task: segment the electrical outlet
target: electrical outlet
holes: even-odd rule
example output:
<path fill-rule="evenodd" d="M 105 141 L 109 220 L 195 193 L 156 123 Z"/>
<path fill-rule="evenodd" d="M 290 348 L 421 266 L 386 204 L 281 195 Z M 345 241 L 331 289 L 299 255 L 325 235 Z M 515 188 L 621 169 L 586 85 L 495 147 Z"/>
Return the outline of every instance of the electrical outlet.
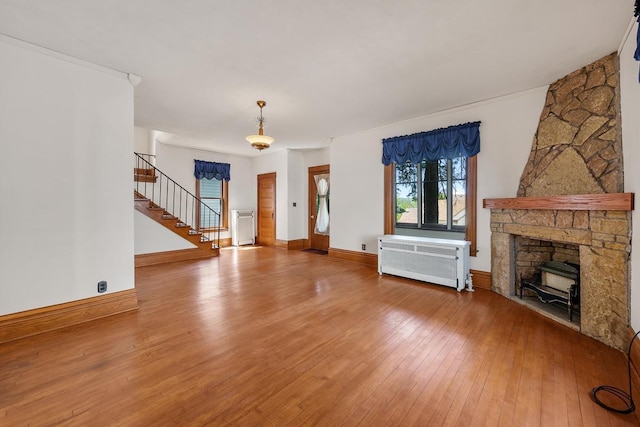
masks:
<path fill-rule="evenodd" d="M 100 281 L 99 283 L 98 281 L 97 289 L 98 293 L 103 293 L 107 291 L 107 281 Z"/>
<path fill-rule="evenodd" d="M 367 250 L 366 249 L 366 244 L 363 243 L 361 246 L 363 251 Z"/>

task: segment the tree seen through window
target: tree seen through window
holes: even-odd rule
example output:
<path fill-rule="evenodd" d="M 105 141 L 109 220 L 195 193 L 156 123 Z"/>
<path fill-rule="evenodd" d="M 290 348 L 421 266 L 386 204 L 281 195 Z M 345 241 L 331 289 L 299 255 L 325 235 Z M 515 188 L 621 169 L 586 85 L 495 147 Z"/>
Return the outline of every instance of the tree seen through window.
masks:
<path fill-rule="evenodd" d="M 466 224 L 465 217 L 466 184 L 467 176 L 467 162 L 465 157 L 459 157 L 452 159 L 442 159 L 431 162 L 423 161 L 418 164 L 405 163 L 395 166 L 396 212 L 396 226 L 403 227 L 459 231 L 463 231 Z"/>

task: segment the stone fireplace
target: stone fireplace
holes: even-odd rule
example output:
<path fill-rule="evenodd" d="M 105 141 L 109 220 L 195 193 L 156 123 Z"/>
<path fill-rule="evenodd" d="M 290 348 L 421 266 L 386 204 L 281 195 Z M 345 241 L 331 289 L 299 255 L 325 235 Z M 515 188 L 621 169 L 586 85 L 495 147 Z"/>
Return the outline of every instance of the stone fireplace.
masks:
<path fill-rule="evenodd" d="M 622 145 L 620 128 L 619 67 L 617 55 L 611 54 L 559 80 L 550 86 L 530 155 L 521 177 L 517 197 L 510 199 L 485 199 L 484 206 L 491 209 L 492 290 L 510 298 L 516 298 L 519 273 L 532 274 L 537 264 L 554 257 L 580 265 L 580 332 L 616 348 L 624 349 L 629 321 L 629 258 L 633 194 L 623 193 Z"/>

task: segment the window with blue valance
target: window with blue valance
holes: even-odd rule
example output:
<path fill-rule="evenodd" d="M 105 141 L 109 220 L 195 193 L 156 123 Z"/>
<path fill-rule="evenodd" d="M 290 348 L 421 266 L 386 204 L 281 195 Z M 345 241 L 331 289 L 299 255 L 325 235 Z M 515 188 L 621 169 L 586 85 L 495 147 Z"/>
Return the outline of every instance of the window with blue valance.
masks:
<path fill-rule="evenodd" d="M 210 180 L 213 179 L 221 180 L 230 181 L 230 164 L 226 163 L 221 163 L 204 161 L 200 160 L 194 160 L 195 164 L 194 175 L 196 179 L 200 179 L 205 178 Z"/>
<path fill-rule="evenodd" d="M 417 164 L 424 160 L 431 162 L 441 159 L 453 159 L 457 157 L 474 157 L 480 150 L 480 140 L 479 131 L 480 121 L 478 121 L 402 136 L 382 139 L 383 149 L 382 163 L 387 166 L 393 163 L 402 164 L 408 162 Z"/>

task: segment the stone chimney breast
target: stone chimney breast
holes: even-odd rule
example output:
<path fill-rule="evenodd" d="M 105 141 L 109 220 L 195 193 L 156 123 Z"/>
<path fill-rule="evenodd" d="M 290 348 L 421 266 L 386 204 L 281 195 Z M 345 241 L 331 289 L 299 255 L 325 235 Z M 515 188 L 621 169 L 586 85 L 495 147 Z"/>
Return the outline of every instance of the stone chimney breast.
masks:
<path fill-rule="evenodd" d="M 519 197 L 612 193 L 623 192 L 622 150 L 618 79 L 619 64 L 617 55 L 613 53 L 555 82 L 549 87 L 545 104 L 528 161 L 521 177 L 518 193 Z"/>

